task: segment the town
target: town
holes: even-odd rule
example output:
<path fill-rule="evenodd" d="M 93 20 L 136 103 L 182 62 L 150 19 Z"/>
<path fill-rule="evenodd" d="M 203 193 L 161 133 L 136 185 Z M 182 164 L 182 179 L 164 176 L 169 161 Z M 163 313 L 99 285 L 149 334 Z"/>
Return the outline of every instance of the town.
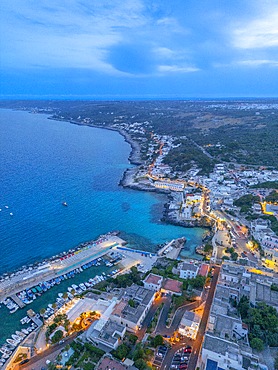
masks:
<path fill-rule="evenodd" d="M 152 253 L 128 248 L 118 236 L 112 233 L 38 267 L 32 273 L 25 271 L 10 278 L 1 278 L 1 298 L 11 313 L 22 309 L 39 294 L 73 275 L 98 265 L 113 266 L 111 273 L 103 272 L 94 279 L 71 285 L 67 292 L 59 294 L 57 301 L 38 313 L 29 310 L 24 323 L 33 322 L 28 328 L 16 333 L 1 349 L 2 354 L 1 363 L 4 369 L 38 369 L 49 368 L 141 370 L 151 368 L 157 369 L 200 370 L 235 369 L 274 369 L 274 363 L 278 362 L 275 349 L 278 345 L 278 220 L 278 171 L 275 167 L 214 160 L 208 149 L 222 147 L 221 143 L 202 145 L 192 143 L 208 160 L 208 171 L 204 171 L 199 162 L 192 160 L 184 168 L 178 167 L 169 160 L 169 156 L 187 142 L 189 138 L 156 133 L 151 122 L 147 120 L 130 123 L 123 122 L 123 116 L 116 116 L 112 110 L 113 121 L 108 124 L 100 124 L 87 117 L 71 117 L 71 122 L 118 130 L 132 146 L 130 160 L 135 166 L 126 170 L 119 185 L 138 190 L 165 193 L 168 199 L 161 221 L 185 227 L 202 227 L 207 229 L 202 244 L 195 249 L 201 259 L 189 259 L 179 256 L 185 240 L 174 240 Z M 278 109 L 276 105 L 245 104 L 240 110 Z M 53 119 L 66 120 L 70 118 L 55 113 Z M 218 105 L 217 109 L 229 109 L 224 105 Z"/>

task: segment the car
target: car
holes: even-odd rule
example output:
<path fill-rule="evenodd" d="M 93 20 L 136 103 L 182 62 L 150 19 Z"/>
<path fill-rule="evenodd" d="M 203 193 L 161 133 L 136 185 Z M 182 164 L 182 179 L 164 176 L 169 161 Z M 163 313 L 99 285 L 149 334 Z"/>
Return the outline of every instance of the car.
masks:
<path fill-rule="evenodd" d="M 29 359 L 25 359 L 23 360 L 18 364 L 21 365 L 22 365 L 30 361 Z"/>
<path fill-rule="evenodd" d="M 181 361 L 188 361 L 190 356 L 190 354 L 186 355 L 185 353 L 184 356 L 181 357 Z"/>
<path fill-rule="evenodd" d="M 181 361 L 180 365 L 187 365 L 188 364 L 188 360 L 186 361 Z"/>
<path fill-rule="evenodd" d="M 183 370 L 188 368 L 188 365 L 180 365 L 179 368 L 181 370 Z"/>

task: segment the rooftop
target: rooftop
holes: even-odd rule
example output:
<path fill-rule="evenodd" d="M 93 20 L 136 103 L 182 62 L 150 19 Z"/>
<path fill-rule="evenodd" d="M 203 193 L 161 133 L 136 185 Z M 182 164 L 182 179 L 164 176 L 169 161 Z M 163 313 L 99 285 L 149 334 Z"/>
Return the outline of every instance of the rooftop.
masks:
<path fill-rule="evenodd" d="M 181 282 L 177 280 L 170 279 L 166 279 L 164 282 L 163 287 L 166 290 L 168 290 L 175 293 L 181 293 L 182 291 L 182 282 Z"/>
<path fill-rule="evenodd" d="M 192 263 L 184 262 L 181 267 L 181 270 L 188 271 L 192 271 L 196 272 L 197 271 L 199 267 L 195 265 Z"/>
<path fill-rule="evenodd" d="M 207 350 L 221 354 L 225 356 L 227 352 L 231 352 L 238 356 L 239 352 L 239 348 L 238 344 L 226 340 L 206 333 L 204 341 L 203 348 L 203 349 L 207 349 Z"/>
<path fill-rule="evenodd" d="M 145 282 L 149 284 L 159 285 L 161 282 L 163 278 L 161 276 L 154 274 L 150 273 L 145 279 L 144 282 Z"/>
<path fill-rule="evenodd" d="M 202 264 L 200 267 L 199 272 L 198 270 L 198 275 L 205 276 L 207 276 L 209 269 L 209 265 L 205 264 Z"/>
<path fill-rule="evenodd" d="M 113 359 L 108 357 L 104 357 L 99 364 L 96 369 L 97 370 L 126 370 L 127 368 L 126 366 L 117 361 Z"/>

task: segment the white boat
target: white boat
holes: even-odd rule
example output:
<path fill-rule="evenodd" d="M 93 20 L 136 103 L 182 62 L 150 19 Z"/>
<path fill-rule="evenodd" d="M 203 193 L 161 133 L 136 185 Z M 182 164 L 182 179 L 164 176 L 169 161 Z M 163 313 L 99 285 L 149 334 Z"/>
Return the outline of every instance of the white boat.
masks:
<path fill-rule="evenodd" d="M 16 306 L 14 307 L 10 310 L 10 312 L 11 314 L 16 312 L 19 308 L 20 307 Z"/>
<path fill-rule="evenodd" d="M 8 343 L 14 346 L 17 346 L 18 343 L 16 343 L 18 342 L 12 339 L 8 338 L 7 340 L 6 338 L 7 343 Z"/>
<path fill-rule="evenodd" d="M 10 216 L 13 216 L 13 214 L 14 213 L 10 212 Z"/>
<path fill-rule="evenodd" d="M 21 336 L 19 337 L 24 338 L 26 335 L 21 331 L 16 331 L 16 335 Z"/>
<path fill-rule="evenodd" d="M 12 339 L 18 342 L 19 342 L 23 339 L 21 337 L 15 334 L 12 334 Z"/>
<path fill-rule="evenodd" d="M 78 285 L 80 286 L 79 287 L 84 291 L 86 290 L 86 286 L 82 283 Z"/>
<path fill-rule="evenodd" d="M 9 208 L 6 204 L 5 207 L 7 210 Z"/>
<path fill-rule="evenodd" d="M 29 334 L 28 330 L 24 328 L 23 327 L 22 332 L 27 335 L 28 334 Z"/>

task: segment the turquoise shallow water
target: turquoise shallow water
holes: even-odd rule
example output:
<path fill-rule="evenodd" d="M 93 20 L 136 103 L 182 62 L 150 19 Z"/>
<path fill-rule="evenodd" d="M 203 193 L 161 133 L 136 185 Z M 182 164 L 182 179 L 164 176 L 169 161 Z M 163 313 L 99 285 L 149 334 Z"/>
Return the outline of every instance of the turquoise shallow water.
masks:
<path fill-rule="evenodd" d="M 44 115 L 0 109 L 0 209 L 0 233 L 1 255 L 0 273 L 15 269 L 21 265 L 39 260 L 75 246 L 80 243 L 112 230 L 120 230 L 133 244 L 144 249 L 153 249 L 154 245 L 184 235 L 188 240 L 184 254 L 192 255 L 194 247 L 200 243 L 203 232 L 201 229 L 189 229 L 163 224 L 159 221 L 165 196 L 125 189 L 117 186 L 124 170 L 130 165 L 127 159 L 131 148 L 117 132 L 74 125 L 69 123 L 50 120 Z M 63 201 L 68 202 L 68 207 L 61 206 Z M 9 209 L 4 208 L 7 204 Z"/>

